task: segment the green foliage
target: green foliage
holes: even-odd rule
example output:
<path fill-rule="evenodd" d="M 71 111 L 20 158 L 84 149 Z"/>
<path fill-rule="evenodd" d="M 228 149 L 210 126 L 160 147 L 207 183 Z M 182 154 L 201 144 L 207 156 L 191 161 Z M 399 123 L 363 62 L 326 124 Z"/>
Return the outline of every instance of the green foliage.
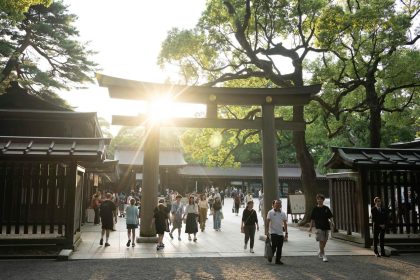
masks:
<path fill-rule="evenodd" d="M 31 6 L 28 11 L 24 14 L 24 18 L 17 21 L 4 13 L 0 13 L 0 23 L 3 27 L 0 37 L 0 87 L 6 88 L 10 81 L 16 80 L 33 94 L 37 94 L 42 98 L 52 101 L 57 101 L 58 97 L 55 93 L 59 90 L 67 90 L 76 87 L 85 82 L 92 82 L 97 64 L 88 59 L 94 52 L 88 49 L 86 45 L 78 40 L 79 33 L 74 24 L 76 16 L 68 13 L 67 7 L 60 1 L 56 1 L 47 7 L 42 5 Z"/>
<path fill-rule="evenodd" d="M 1 11 L 7 14 L 11 19 L 20 20 L 24 19 L 25 15 L 23 14 L 25 13 L 29 10 L 30 6 L 39 5 L 43 5 L 47 7 L 52 3 L 52 0 L 1 0 L 0 3 L 0 11 Z"/>

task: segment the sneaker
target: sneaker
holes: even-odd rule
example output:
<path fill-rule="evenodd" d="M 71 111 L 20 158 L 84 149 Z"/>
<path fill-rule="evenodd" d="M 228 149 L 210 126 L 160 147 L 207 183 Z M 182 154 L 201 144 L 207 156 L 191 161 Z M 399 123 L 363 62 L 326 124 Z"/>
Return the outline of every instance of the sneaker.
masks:
<path fill-rule="evenodd" d="M 158 251 L 162 249 L 159 245 L 157 245 L 156 250 Z"/>
<path fill-rule="evenodd" d="M 181 239 L 182 238 L 178 237 L 178 240 L 181 241 Z"/>
<path fill-rule="evenodd" d="M 100 244 L 102 247 L 103 243 L 103 239 L 101 238 L 99 242 L 99 246 Z"/>
<path fill-rule="evenodd" d="M 193 241 L 196 242 L 197 242 L 197 238 L 194 238 Z"/>
<path fill-rule="evenodd" d="M 323 257 L 323 262 L 328 262 L 328 260 L 325 254 Z"/>
<path fill-rule="evenodd" d="M 272 258 L 269 258 L 267 259 L 270 264 L 272 262 Z"/>
<path fill-rule="evenodd" d="M 110 245 L 107 241 L 105 244 L 105 247 L 111 246 Z"/>
<path fill-rule="evenodd" d="M 318 256 L 319 258 L 323 258 L 323 256 L 320 251 L 319 249 L 318 252 Z"/>
<path fill-rule="evenodd" d="M 251 247 L 250 252 L 250 253 L 254 253 L 254 251 Z"/>
<path fill-rule="evenodd" d="M 279 265 L 283 265 L 283 262 L 279 260 L 280 261 L 276 261 L 275 264 Z"/>
<path fill-rule="evenodd" d="M 173 235 L 170 231 L 169 234 L 169 235 L 171 239 L 173 239 Z"/>
<path fill-rule="evenodd" d="M 244 250 L 248 249 L 247 248 L 247 243 L 245 243 L 244 246 Z"/>
<path fill-rule="evenodd" d="M 131 243 L 131 240 L 128 240 L 128 242 L 126 244 L 127 247 L 129 247 Z M 133 242 L 133 244 L 134 244 L 134 243 Z"/>

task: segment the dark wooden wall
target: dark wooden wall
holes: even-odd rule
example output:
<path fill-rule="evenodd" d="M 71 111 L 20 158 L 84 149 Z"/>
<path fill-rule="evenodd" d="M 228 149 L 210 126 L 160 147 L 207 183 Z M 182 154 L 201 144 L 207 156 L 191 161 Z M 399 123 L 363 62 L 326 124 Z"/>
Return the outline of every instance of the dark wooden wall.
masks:
<path fill-rule="evenodd" d="M 80 227 L 82 215 L 83 179 L 83 171 L 77 168 L 77 163 L 10 161 L 0 161 L 0 244 L 26 243 L 30 244 L 37 243 L 51 243 L 68 247 L 73 246 L 75 232 L 80 231 Z"/>

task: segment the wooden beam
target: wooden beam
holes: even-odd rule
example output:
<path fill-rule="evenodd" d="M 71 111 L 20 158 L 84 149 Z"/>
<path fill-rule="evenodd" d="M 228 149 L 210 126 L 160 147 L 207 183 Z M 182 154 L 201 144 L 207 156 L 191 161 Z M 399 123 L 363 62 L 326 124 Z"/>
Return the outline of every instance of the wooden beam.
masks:
<path fill-rule="evenodd" d="M 225 128 L 248 129 L 262 129 L 262 118 L 257 118 L 254 120 L 232 119 L 219 119 L 197 118 L 174 118 L 160 123 L 158 124 L 162 127 L 175 127 L 198 128 Z M 112 125 L 135 126 L 145 126 L 148 120 L 145 116 L 130 116 L 112 115 Z M 280 119 L 275 119 L 275 128 L 278 130 L 305 131 L 305 122 L 287 121 Z"/>
<path fill-rule="evenodd" d="M 308 104 L 312 96 L 318 93 L 321 88 L 320 84 L 300 87 L 282 88 L 236 88 L 216 87 L 175 85 L 151 83 L 117 78 L 105 75 L 97 74 L 97 79 L 100 86 L 104 87 L 108 87 L 110 98 L 145 100 L 152 100 L 162 96 L 170 95 L 171 99 L 175 102 L 206 104 L 213 102 L 222 105 L 258 105 L 267 104 L 288 106 Z"/>

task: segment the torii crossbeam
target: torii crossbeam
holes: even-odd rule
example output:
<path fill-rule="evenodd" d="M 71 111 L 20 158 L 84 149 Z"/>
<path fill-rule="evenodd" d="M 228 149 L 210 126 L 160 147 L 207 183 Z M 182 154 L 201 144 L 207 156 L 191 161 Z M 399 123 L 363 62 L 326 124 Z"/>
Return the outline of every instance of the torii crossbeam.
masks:
<path fill-rule="evenodd" d="M 321 85 L 314 85 L 302 87 L 284 88 L 231 88 L 221 87 L 187 86 L 151 83 L 124 79 L 98 74 L 97 79 L 100 86 L 107 87 L 111 98 L 151 101 L 162 94 L 170 94 L 174 102 L 205 104 L 207 108 L 206 118 L 176 118 L 167 123 L 160 123 L 149 127 L 150 131 L 144 145 L 144 160 L 141 219 L 144 226 L 140 230 L 141 238 L 155 237 L 155 230 L 149 227 L 153 216 L 153 210 L 156 205 L 156 198 L 158 190 L 159 146 L 159 133 L 160 127 L 168 126 L 202 128 L 221 128 L 258 129 L 262 130 L 263 150 L 262 148 L 263 168 L 264 206 L 263 212 L 266 216 L 272 201 L 278 198 L 278 179 L 276 139 L 275 134 L 277 129 L 284 130 L 305 131 L 305 125 L 304 121 L 287 121 L 275 118 L 274 111 L 275 106 L 296 106 L 300 108 L 309 103 L 311 97 L 320 91 Z M 261 106 L 262 112 L 262 118 L 257 118 L 253 120 L 219 119 L 217 115 L 217 105 L 254 105 Z M 146 116 L 113 116 L 113 124 L 132 126 L 145 125 Z"/>

